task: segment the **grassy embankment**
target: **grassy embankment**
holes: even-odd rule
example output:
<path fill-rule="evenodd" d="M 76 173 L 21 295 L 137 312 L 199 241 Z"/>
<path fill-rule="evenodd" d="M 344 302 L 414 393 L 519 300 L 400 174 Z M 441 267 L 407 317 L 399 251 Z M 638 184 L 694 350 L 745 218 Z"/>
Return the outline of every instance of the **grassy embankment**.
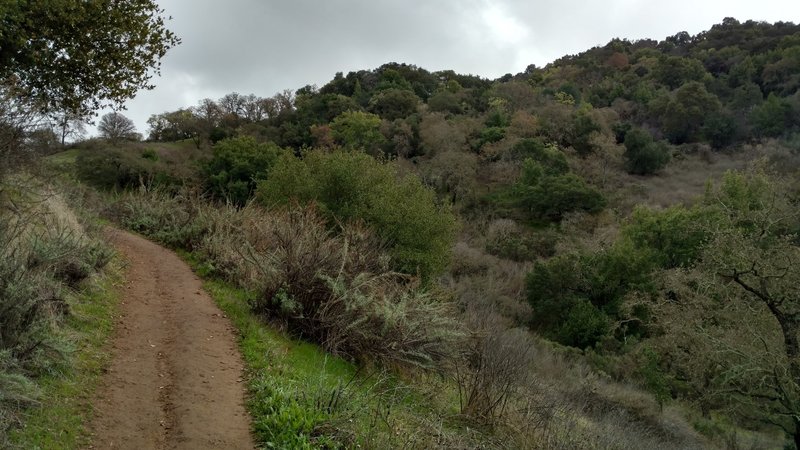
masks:
<path fill-rule="evenodd" d="M 41 181 L 45 177 L 19 173 L 6 177 L 0 184 L 0 349 L 0 447 L 32 449 L 78 448 L 88 444 L 92 397 L 107 361 L 105 347 L 112 332 L 117 301 L 116 286 L 121 280 L 119 264 L 108 247 L 101 242 L 96 221 L 82 208 L 66 201 L 67 196 L 59 193 L 57 188 Z"/>

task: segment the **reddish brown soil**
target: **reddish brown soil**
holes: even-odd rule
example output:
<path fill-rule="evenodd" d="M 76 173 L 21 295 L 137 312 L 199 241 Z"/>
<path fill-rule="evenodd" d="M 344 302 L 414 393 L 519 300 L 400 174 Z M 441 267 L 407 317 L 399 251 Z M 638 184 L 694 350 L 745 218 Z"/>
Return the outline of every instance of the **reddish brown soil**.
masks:
<path fill-rule="evenodd" d="M 235 334 L 229 321 L 202 289 L 201 281 L 177 255 L 140 237 L 116 229 L 108 232 L 111 241 L 128 262 L 127 273 L 115 337 L 111 345 L 112 361 L 100 388 L 92 427 L 94 448 L 135 449 L 253 449 L 254 445 L 250 433 L 250 419 L 244 407 L 245 389 L 243 381 L 243 365 L 237 349 Z"/>

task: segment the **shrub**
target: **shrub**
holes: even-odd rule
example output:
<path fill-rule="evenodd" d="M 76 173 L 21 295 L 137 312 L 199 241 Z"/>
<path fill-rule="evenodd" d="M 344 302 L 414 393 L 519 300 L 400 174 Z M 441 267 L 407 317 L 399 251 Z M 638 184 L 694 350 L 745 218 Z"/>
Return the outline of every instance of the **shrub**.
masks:
<path fill-rule="evenodd" d="M 272 143 L 259 144 L 253 137 L 242 137 L 221 140 L 213 146 L 213 156 L 202 168 L 206 186 L 218 198 L 228 200 L 237 205 L 243 205 L 252 195 L 259 181 L 267 178 L 271 168 L 279 157 L 287 152 Z"/>
<path fill-rule="evenodd" d="M 336 117 L 330 124 L 330 126 L 333 136 L 339 144 L 348 149 L 359 150 L 369 153 L 371 155 L 380 155 L 382 146 L 386 143 L 386 139 L 380 130 L 381 124 L 381 118 L 374 114 L 357 111 L 347 111 Z"/>
<path fill-rule="evenodd" d="M 391 363 L 430 367 L 447 358 L 458 328 L 448 312 L 448 304 L 429 292 L 416 287 L 407 277 L 390 271 L 388 265 L 389 260 L 381 250 L 381 243 L 368 229 L 357 223 L 345 224 L 338 234 L 332 234 L 326 223 L 312 208 L 302 208 L 257 214 L 247 210 L 241 226 L 245 231 L 243 263 L 256 269 L 247 282 L 258 294 L 253 304 L 256 311 L 270 313 L 284 319 L 294 333 L 310 337 L 333 353 Z"/>
<path fill-rule="evenodd" d="M 605 207 L 606 202 L 601 193 L 587 185 L 585 181 L 577 175 L 570 173 L 559 175 L 551 175 L 548 168 L 530 158 L 524 162 L 520 179 L 513 188 L 513 201 L 526 212 L 530 218 L 558 221 L 567 213 L 574 211 L 598 212 Z"/>
<path fill-rule="evenodd" d="M 158 161 L 159 158 L 157 152 L 153 149 L 149 148 L 145 148 L 147 149 L 142 150 L 141 154 L 142 158 L 154 161 Z"/>
<path fill-rule="evenodd" d="M 132 192 L 122 196 L 118 201 L 111 205 L 107 213 L 111 219 L 131 230 L 151 238 L 171 248 L 179 248 L 191 250 L 197 248 L 208 231 L 208 225 L 204 219 L 206 212 L 202 207 L 202 199 L 185 190 L 175 194 L 162 190 L 152 190 L 144 194 Z"/>
<path fill-rule="evenodd" d="M 549 174 L 554 175 L 564 174 L 569 172 L 569 166 L 565 154 L 559 148 L 554 145 L 548 145 L 544 143 L 539 139 L 533 138 L 527 138 L 521 140 L 514 145 L 511 150 L 512 158 L 521 160 L 530 159 L 539 163 L 546 169 Z"/>
<path fill-rule="evenodd" d="M 574 253 L 562 255 L 543 262 L 535 263 L 527 279 L 528 299 L 534 311 L 532 324 L 545 335 L 564 344 L 583 348 L 594 345 L 609 333 L 611 321 L 626 318 L 621 308 L 624 297 L 630 291 L 648 292 L 652 290 L 650 275 L 653 267 L 649 251 L 637 249 L 628 242 L 622 241 L 613 247 L 594 253 Z M 641 334 L 645 330 L 632 326 L 625 331 L 629 335 Z M 631 323 L 637 324 L 645 319 L 646 310 L 634 312 L 642 316 Z"/>
<path fill-rule="evenodd" d="M 490 311 L 474 310 L 468 313 L 467 319 L 471 331 L 462 360 L 456 364 L 455 377 L 459 390 L 459 399 L 461 413 L 479 421 L 494 423 L 505 415 L 508 404 L 521 394 L 520 391 L 530 377 L 534 354 L 534 346 L 531 336 L 523 329 L 507 329 L 501 319 Z"/>
<path fill-rule="evenodd" d="M 527 232 L 513 221 L 506 219 L 499 219 L 492 222 L 487 229 L 486 240 L 486 251 L 496 256 L 517 261 L 528 261 L 540 257 L 549 257 L 554 256 L 558 239 L 558 235 L 556 231 L 549 229 L 535 233 Z"/>
<path fill-rule="evenodd" d="M 662 169 L 670 161 L 671 157 L 668 144 L 661 142 L 654 142 L 652 138 L 648 132 L 639 128 L 635 128 L 627 132 L 624 142 L 626 149 L 624 156 L 627 160 L 626 167 L 629 173 L 641 175 L 647 175 L 655 173 Z"/>
<path fill-rule="evenodd" d="M 628 239 L 639 248 L 652 250 L 651 257 L 657 265 L 666 268 L 674 268 L 689 265 L 696 259 L 709 237 L 708 230 L 706 224 L 713 219 L 713 212 L 698 207 L 688 208 L 680 206 L 674 206 L 662 211 L 653 210 L 643 207 L 637 207 L 634 211 L 629 222 L 623 229 L 623 236 Z"/>
<path fill-rule="evenodd" d="M 387 244 L 395 268 L 409 274 L 419 274 L 428 279 L 443 269 L 448 264 L 450 248 L 456 227 L 455 218 L 448 208 L 437 205 L 434 193 L 428 189 L 413 175 L 399 176 L 391 165 L 381 163 L 363 153 L 338 151 L 331 153 L 312 151 L 301 160 L 288 156 L 282 157 L 275 166 L 271 177 L 260 185 L 257 198 L 264 205 L 283 204 L 298 201 L 302 203 L 317 202 L 331 222 L 357 220 L 363 220 Z"/>
<path fill-rule="evenodd" d="M 129 149 L 115 148 L 103 148 L 101 149 L 84 149 L 78 154 L 75 165 L 78 178 L 88 184 L 101 189 L 130 189 L 144 185 L 150 187 L 158 186 L 165 187 L 177 186 L 181 182 L 169 173 L 156 159 L 147 157 Z"/>
<path fill-rule="evenodd" d="M 505 136 L 506 131 L 504 127 L 490 126 L 480 131 L 477 142 L 475 146 L 476 149 L 479 149 L 485 145 L 501 141 Z"/>
<path fill-rule="evenodd" d="M 372 97 L 369 104 L 370 110 L 378 115 L 382 118 L 389 120 L 402 119 L 416 112 L 420 99 L 412 91 L 393 88 L 390 88 L 379 92 Z"/>
<path fill-rule="evenodd" d="M 555 335 L 558 342 L 579 348 L 587 348 L 593 346 L 607 336 L 610 330 L 611 322 L 608 316 L 589 301 L 584 299 L 577 299 L 567 308 L 565 317 L 558 328 Z"/>
<path fill-rule="evenodd" d="M 750 115 L 750 120 L 753 125 L 755 134 L 762 137 L 771 137 L 780 136 L 791 129 L 793 118 L 795 114 L 791 105 L 787 100 L 777 97 L 774 93 L 770 93 L 766 100 L 761 105 L 754 107 Z"/>

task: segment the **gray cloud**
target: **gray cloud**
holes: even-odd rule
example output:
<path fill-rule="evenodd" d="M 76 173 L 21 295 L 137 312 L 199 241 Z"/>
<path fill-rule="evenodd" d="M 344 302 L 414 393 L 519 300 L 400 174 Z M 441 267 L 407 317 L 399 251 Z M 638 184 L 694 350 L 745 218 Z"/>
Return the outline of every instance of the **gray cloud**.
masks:
<path fill-rule="evenodd" d="M 284 89 L 295 89 L 308 84 L 324 84 L 337 72 L 374 68 L 389 61 L 410 63 L 431 70 L 451 69 L 492 78 L 521 71 L 529 64 L 544 65 L 561 56 L 604 44 L 614 37 L 633 39 L 649 38 L 660 39 L 681 31 L 697 33 L 729 16 L 741 20 L 800 21 L 800 2 L 787 0 L 731 1 L 677 0 L 662 2 L 639 0 L 431 0 L 427 1 L 393 0 L 226 0 L 163 0 L 159 3 L 173 19 L 169 25 L 184 41 L 163 60 L 161 77 L 154 79 L 157 89 L 141 93 L 127 104 L 127 115 L 133 119 L 141 132 L 146 132 L 146 119 L 153 114 L 193 105 L 205 97 L 216 98 L 233 91 L 268 96 Z"/>

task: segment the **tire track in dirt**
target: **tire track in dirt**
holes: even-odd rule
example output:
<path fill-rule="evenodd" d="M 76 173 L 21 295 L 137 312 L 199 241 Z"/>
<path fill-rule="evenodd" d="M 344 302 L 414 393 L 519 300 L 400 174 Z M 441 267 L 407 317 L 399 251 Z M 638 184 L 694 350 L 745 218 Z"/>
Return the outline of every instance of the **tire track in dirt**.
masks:
<path fill-rule="evenodd" d="M 244 407 L 245 389 L 242 379 L 243 367 L 232 325 L 202 289 L 201 281 L 176 254 L 142 238 L 119 230 L 108 230 L 108 238 L 129 263 L 115 335 L 111 345 L 112 361 L 102 382 L 94 405 L 95 417 L 92 427 L 92 448 L 135 449 L 253 449 L 254 445 L 250 433 L 250 419 Z"/>

